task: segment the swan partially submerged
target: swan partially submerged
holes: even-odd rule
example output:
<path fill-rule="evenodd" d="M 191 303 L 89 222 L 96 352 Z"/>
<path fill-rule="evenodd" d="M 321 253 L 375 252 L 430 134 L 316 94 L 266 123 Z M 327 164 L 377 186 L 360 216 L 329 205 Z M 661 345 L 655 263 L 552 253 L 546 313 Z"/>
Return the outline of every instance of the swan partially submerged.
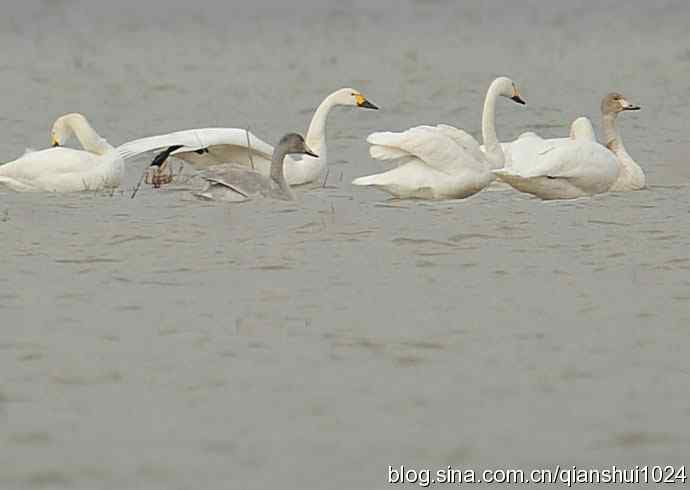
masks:
<path fill-rule="evenodd" d="M 198 169 L 226 163 L 233 163 L 252 168 L 264 176 L 269 176 L 274 148 L 270 145 L 244 129 L 236 128 L 207 128 L 182 131 L 135 140 L 121 145 L 118 150 L 124 158 L 129 158 L 152 151 L 157 151 L 178 145 L 182 147 L 172 152 L 172 156 L 183 160 Z M 334 92 L 324 99 L 315 112 L 306 135 L 306 142 L 320 157 L 305 155 L 286 157 L 285 173 L 287 181 L 292 185 L 303 184 L 318 180 L 327 164 L 326 122 L 333 108 L 340 106 L 347 106 L 370 109 L 379 109 L 358 91 L 350 88 L 344 88 Z"/>
<path fill-rule="evenodd" d="M 72 192 L 88 190 L 98 190 L 118 187 L 124 174 L 124 162 L 117 150 L 97 134 L 83 115 L 74 113 L 62 116 L 55 121 L 51 132 L 53 148 L 36 151 L 28 151 L 21 157 L 11 162 L 0 165 L 0 183 L 16 191 Z M 76 136 L 84 149 L 80 150 L 62 147 L 65 141 L 72 135 Z"/>
<path fill-rule="evenodd" d="M 492 82 L 486 94 L 482 119 L 482 134 L 486 148 L 484 153 L 475 138 L 463 130 L 446 125 L 414 127 L 401 133 L 389 132 L 372 133 L 366 140 L 371 144 L 370 151 L 372 158 L 380 160 L 396 160 L 401 163 L 397 168 L 378 174 L 357 178 L 351 184 L 358 186 L 373 186 L 399 198 L 444 199 L 468 197 L 480 191 L 495 179 L 491 169 L 503 167 L 505 156 L 495 130 L 495 105 L 499 96 L 510 98 L 515 102 L 524 104 L 515 83 L 507 77 L 499 77 Z"/>

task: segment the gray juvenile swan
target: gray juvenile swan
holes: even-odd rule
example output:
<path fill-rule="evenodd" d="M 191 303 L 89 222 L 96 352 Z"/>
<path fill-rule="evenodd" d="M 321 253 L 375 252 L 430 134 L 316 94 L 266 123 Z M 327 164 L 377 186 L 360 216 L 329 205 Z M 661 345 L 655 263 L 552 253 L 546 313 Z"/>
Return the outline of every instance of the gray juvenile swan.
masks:
<path fill-rule="evenodd" d="M 195 175 L 205 181 L 205 187 L 194 195 L 202 199 L 218 201 L 241 202 L 257 197 L 268 197 L 293 201 L 295 197 L 285 177 L 284 170 L 284 160 L 287 155 L 302 154 L 317 158 L 317 154 L 310 149 L 301 135 L 296 133 L 289 133 L 282 137 L 273 152 L 270 169 L 270 173 L 268 177 L 243 165 L 233 164 L 225 164 L 213 166 Z M 163 158 L 156 157 L 154 164 L 160 166 L 164 163 L 164 159 L 175 149 L 172 148 L 162 154 Z"/>
<path fill-rule="evenodd" d="M 635 111 L 640 110 L 640 107 L 627 101 L 624 96 L 618 93 L 609 93 L 602 101 L 601 107 L 602 117 L 602 126 L 605 138 L 605 145 L 614 153 L 619 164 L 619 177 L 610 190 L 615 192 L 620 191 L 630 191 L 644 189 L 646 186 L 646 180 L 645 175 L 642 169 L 632 158 L 627 152 L 624 146 L 616 125 L 616 120 L 619 113 L 626 111 Z"/>

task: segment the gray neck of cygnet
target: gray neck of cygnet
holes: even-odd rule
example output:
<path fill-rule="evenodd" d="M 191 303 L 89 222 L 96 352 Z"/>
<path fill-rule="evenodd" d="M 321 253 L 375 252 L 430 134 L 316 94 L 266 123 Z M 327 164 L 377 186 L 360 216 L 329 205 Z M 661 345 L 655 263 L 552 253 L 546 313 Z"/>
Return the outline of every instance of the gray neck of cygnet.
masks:
<path fill-rule="evenodd" d="M 289 185 L 286 180 L 284 173 L 284 160 L 288 153 L 285 147 L 280 145 L 275 148 L 272 158 L 270 177 L 280 188 L 283 193 L 290 199 L 294 199 L 294 195 Z"/>

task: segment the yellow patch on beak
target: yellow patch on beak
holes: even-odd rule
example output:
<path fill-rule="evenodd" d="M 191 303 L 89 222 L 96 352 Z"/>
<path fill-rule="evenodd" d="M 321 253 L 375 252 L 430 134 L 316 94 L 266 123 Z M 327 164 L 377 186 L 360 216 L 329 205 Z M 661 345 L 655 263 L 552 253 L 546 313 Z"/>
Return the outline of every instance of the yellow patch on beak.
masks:
<path fill-rule="evenodd" d="M 60 144 L 59 140 L 55 137 L 53 136 L 51 139 L 51 143 L 52 147 L 59 147 L 60 145 Z"/>
<path fill-rule="evenodd" d="M 374 109 L 378 109 L 378 107 L 369 101 L 366 97 L 361 94 L 354 93 L 353 96 L 354 95 L 357 107 L 361 108 Z"/>

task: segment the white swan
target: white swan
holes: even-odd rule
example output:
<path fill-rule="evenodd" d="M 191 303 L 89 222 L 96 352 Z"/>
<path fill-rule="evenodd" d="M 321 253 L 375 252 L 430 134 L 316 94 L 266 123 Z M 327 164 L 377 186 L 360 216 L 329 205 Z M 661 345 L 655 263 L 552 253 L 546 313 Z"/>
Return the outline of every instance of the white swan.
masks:
<path fill-rule="evenodd" d="M 500 179 L 518 190 L 534 195 L 543 199 L 569 199 L 593 195 L 611 190 L 619 175 L 619 165 L 613 153 L 595 141 L 592 124 L 587 118 L 578 118 L 572 125 L 570 138 L 561 138 L 545 140 L 533 133 L 524 134 L 509 146 L 513 164 L 493 171 Z"/>
<path fill-rule="evenodd" d="M 116 187 L 120 184 L 124 171 L 124 162 L 117 151 L 104 139 L 100 137 L 82 114 L 67 114 L 57 119 L 52 129 L 53 148 L 36 151 L 28 151 L 18 159 L 0 166 L 0 183 L 16 191 L 73 192 L 87 190 L 97 190 Z M 76 135 L 84 150 L 66 148 L 60 147 L 72 134 Z"/>
<path fill-rule="evenodd" d="M 465 198 L 483 189 L 495 178 L 491 171 L 504 165 L 504 155 L 495 130 L 495 104 L 499 96 L 507 97 L 524 105 L 514 82 L 507 77 L 499 77 L 492 82 L 486 94 L 482 119 L 482 135 L 487 149 L 486 153 L 482 152 L 477 141 L 465 131 L 447 125 L 415 127 L 401 133 L 379 132 L 371 134 L 366 140 L 371 144 L 370 153 L 372 158 L 380 160 L 399 160 L 400 164 L 397 168 L 378 174 L 357 178 L 351 184 L 358 186 L 373 186 L 400 198 L 442 199 L 447 198 Z"/>
<path fill-rule="evenodd" d="M 643 171 L 627 152 L 624 146 L 616 125 L 616 121 L 618 114 L 624 111 L 635 111 L 641 108 L 629 102 L 619 93 L 610 93 L 603 98 L 601 103 L 602 125 L 606 141 L 605 145 L 614 155 L 619 165 L 619 173 L 615 183 L 607 190 L 612 191 L 628 191 L 644 189 L 646 183 L 646 179 Z M 530 172 L 533 168 L 539 152 L 544 151 L 546 145 L 550 147 L 563 144 L 575 139 L 596 142 L 596 138 L 591 121 L 585 117 L 580 117 L 574 121 L 571 127 L 571 138 L 563 138 L 542 139 L 534 133 L 524 133 L 516 141 L 501 144 L 504 150 L 511 157 L 506 162 L 506 169 L 510 169 L 513 173 Z"/>
<path fill-rule="evenodd" d="M 237 202 L 242 202 L 258 196 L 287 200 L 295 200 L 294 195 L 285 177 L 284 168 L 284 160 L 287 155 L 301 154 L 317 158 L 319 157 L 309 148 L 302 136 L 296 133 L 288 133 L 280 140 L 273 153 L 269 178 L 247 167 L 234 164 L 226 164 L 210 167 L 198 174 L 206 183 L 205 189 L 194 194 L 202 199 Z"/>
<path fill-rule="evenodd" d="M 263 175 L 269 176 L 274 147 L 245 130 L 237 128 L 207 128 L 183 131 L 131 141 L 120 146 L 118 150 L 124 158 L 129 158 L 148 152 L 179 145 L 184 147 L 173 152 L 172 156 L 183 160 L 198 168 L 203 168 L 218 164 L 233 163 L 252 167 Z M 319 156 L 300 155 L 300 157 L 287 156 L 285 170 L 287 182 L 293 185 L 303 184 L 317 180 L 327 164 L 326 121 L 331 111 L 335 106 L 352 106 L 362 108 L 379 109 L 358 91 L 350 88 L 343 88 L 326 97 L 314 114 L 306 136 L 306 142 Z"/>

